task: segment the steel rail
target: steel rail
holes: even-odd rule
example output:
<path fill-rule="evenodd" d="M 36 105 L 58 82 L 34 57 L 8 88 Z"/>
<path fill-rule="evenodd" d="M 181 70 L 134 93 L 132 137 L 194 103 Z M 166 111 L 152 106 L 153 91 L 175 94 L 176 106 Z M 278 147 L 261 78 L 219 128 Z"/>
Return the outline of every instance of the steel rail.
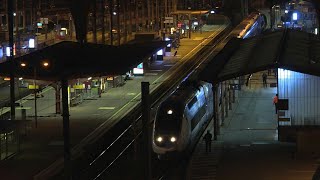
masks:
<path fill-rule="evenodd" d="M 199 60 L 193 66 L 188 69 L 190 70 L 182 74 L 187 74 L 187 77 L 193 73 L 200 66 L 202 62 L 206 60 L 211 56 L 212 52 L 208 52 L 206 51 L 211 51 L 211 49 L 217 45 L 221 40 L 220 38 L 221 38 L 221 36 L 217 36 L 217 38 L 216 38 L 212 39 L 208 44 L 205 45 L 200 45 L 205 48 L 203 48 L 198 51 L 197 54 L 192 57 L 192 59 L 198 58 L 197 59 Z M 160 93 L 160 95 L 157 93 L 151 95 L 154 97 L 158 97 L 153 101 L 152 107 L 153 107 L 170 91 L 172 90 L 172 87 L 176 87 L 176 85 L 181 83 L 181 79 L 185 79 L 185 76 L 182 76 L 179 80 L 171 78 L 170 80 L 167 80 L 167 84 L 172 84 L 171 88 L 166 88 L 166 86 L 162 89 L 167 89 L 162 91 L 156 91 Z M 110 145 L 96 158 L 95 158 L 93 162 L 95 162 L 108 150 L 111 146 L 115 144 L 115 141 L 119 141 L 121 135 L 122 137 L 125 133 L 121 133 L 121 134 L 113 143 L 112 141 L 112 145 Z M 117 156 L 115 160 L 110 163 L 103 171 L 103 173 L 118 159 L 120 154 L 124 154 L 122 150 L 121 153 Z M 225 31 L 221 32 L 221 34 L 227 34 L 231 31 L 227 27 Z M 207 45 L 210 43 L 212 43 L 212 41 L 217 40 L 218 37 L 220 39 L 219 41 L 214 42 L 214 45 Z M 129 129 L 133 127 L 132 123 L 124 132 L 128 132 Z M 136 138 L 131 141 L 130 145 L 139 137 L 137 135 Z M 139 122 L 141 117 L 141 115 L 139 118 L 135 120 L 135 122 Z M 170 82 L 172 81 L 177 81 L 174 83 Z M 140 130 L 139 135 L 143 132 L 141 131 Z M 127 150 L 129 146 L 125 146 Z M 100 172 L 98 176 L 102 176 Z M 179 72 L 179 68 L 177 68 L 178 73 Z M 201 61 L 200 63 L 198 62 Z M 98 177 L 94 178 L 95 179 Z"/>

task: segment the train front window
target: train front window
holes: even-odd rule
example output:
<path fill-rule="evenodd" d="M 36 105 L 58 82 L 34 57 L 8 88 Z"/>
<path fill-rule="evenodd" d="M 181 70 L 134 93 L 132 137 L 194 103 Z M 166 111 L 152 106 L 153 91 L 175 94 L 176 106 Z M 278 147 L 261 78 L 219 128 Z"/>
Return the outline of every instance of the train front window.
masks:
<path fill-rule="evenodd" d="M 159 133 L 170 133 L 179 132 L 181 128 L 181 125 L 182 113 L 172 110 L 171 111 L 167 110 L 162 110 L 164 111 L 159 111 L 157 114 L 157 116 L 155 124 L 156 131 Z"/>

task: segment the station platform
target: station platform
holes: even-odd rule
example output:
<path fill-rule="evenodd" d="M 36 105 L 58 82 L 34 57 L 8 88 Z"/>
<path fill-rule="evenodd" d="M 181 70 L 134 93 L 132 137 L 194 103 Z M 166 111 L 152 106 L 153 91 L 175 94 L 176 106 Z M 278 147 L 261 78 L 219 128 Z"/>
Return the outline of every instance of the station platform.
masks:
<path fill-rule="evenodd" d="M 170 56 L 164 57 L 163 61 L 157 61 L 153 63 L 143 76 L 132 77 L 132 80 L 127 80 L 123 86 L 110 89 L 101 95 L 101 98 L 95 98 L 89 99 L 78 105 L 70 108 L 70 130 L 72 151 L 79 150 L 79 143 L 85 143 L 93 140 L 87 137 L 95 130 L 102 133 L 102 129 L 109 129 L 123 113 L 128 112 L 133 105 L 140 100 L 140 96 L 141 82 L 150 82 L 150 91 L 159 86 L 164 79 L 167 78 L 167 73 L 176 64 L 183 62 L 189 56 L 201 49 L 201 44 L 208 37 L 212 35 L 216 35 L 221 26 L 211 26 L 201 32 L 193 32 L 191 38 L 183 38 L 180 42 L 180 46 L 177 50 L 177 56 L 173 55 L 175 51 L 174 48 Z M 0 162 L 0 169 L 1 179 L 8 180 L 28 180 L 35 179 L 40 172 L 58 160 L 63 158 L 62 116 L 55 113 L 55 96 L 53 87 L 48 87 L 42 91 L 43 97 L 37 98 L 37 127 L 35 127 L 34 112 L 34 98 L 31 94 L 19 101 L 27 111 L 27 120 L 31 121 L 31 127 L 26 135 L 22 139 L 19 153 L 11 158 Z M 21 118 L 21 110 L 17 108 L 16 111 L 17 119 Z M 3 108 L 2 113 L 9 111 L 9 108 Z"/>
<path fill-rule="evenodd" d="M 252 76 L 248 86 L 244 85 L 238 92 L 238 96 L 224 123 L 218 136 L 217 141 L 213 141 L 212 152 L 205 153 L 205 141 L 200 141 L 195 150 L 188 171 L 188 179 L 193 180 L 202 180 L 206 179 L 215 180 L 228 180 L 232 179 L 243 180 L 281 180 L 285 179 L 296 180 L 311 180 L 318 165 L 317 158 L 311 154 L 297 153 L 296 144 L 292 143 L 279 142 L 277 128 L 278 124 L 274 106 L 272 101 L 277 91 L 276 87 L 272 87 L 272 83 L 276 83 L 276 78 L 272 72 L 267 78 L 267 87 L 263 87 L 262 74 L 269 72 L 265 71 L 252 74 Z M 211 123 L 208 128 L 212 132 L 213 126 Z"/>

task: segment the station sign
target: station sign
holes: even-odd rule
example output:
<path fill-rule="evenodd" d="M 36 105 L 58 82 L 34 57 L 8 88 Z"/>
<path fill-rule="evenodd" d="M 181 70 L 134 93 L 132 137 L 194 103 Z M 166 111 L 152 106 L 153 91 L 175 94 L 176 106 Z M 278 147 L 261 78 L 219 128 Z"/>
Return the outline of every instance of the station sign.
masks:
<path fill-rule="evenodd" d="M 80 85 L 73 85 L 73 89 L 84 89 L 84 85 L 82 84 Z"/>
<path fill-rule="evenodd" d="M 37 85 L 30 85 L 29 84 L 28 89 L 39 89 L 39 86 Z"/>
<path fill-rule="evenodd" d="M 173 17 L 165 17 L 164 23 L 173 23 Z"/>

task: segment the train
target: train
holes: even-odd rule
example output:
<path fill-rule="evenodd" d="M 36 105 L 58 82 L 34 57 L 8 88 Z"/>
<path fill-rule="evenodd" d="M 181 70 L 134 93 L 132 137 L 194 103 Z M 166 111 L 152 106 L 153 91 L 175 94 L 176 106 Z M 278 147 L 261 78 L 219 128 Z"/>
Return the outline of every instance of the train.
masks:
<path fill-rule="evenodd" d="M 186 80 L 164 101 L 158 107 L 153 129 L 153 151 L 158 154 L 160 159 L 166 156 L 171 156 L 165 153 L 171 152 L 169 154 L 180 153 L 187 149 L 188 145 L 196 140 L 198 134 L 206 123 L 213 117 L 213 99 L 212 84 L 205 82 L 190 82 Z"/>
<path fill-rule="evenodd" d="M 167 159 L 173 156 L 184 155 L 189 152 L 189 151 L 197 141 L 201 133 L 205 130 L 206 126 L 205 125 L 213 118 L 214 95 L 212 89 L 212 84 L 206 82 L 194 80 L 188 80 L 186 77 L 183 82 L 163 101 L 162 101 L 157 109 L 153 126 L 152 141 L 152 146 L 153 152 L 157 154 L 159 159 Z M 265 18 L 258 14 L 252 14 L 234 29 L 230 34 L 230 36 L 241 38 L 247 38 L 256 35 L 262 31 L 265 26 Z"/>
<path fill-rule="evenodd" d="M 251 37 L 253 37 L 260 34 L 266 29 L 267 23 L 267 19 L 265 15 L 258 12 L 253 12 L 239 24 L 235 27 L 231 33 L 231 37 L 243 38 L 243 39 Z"/>

